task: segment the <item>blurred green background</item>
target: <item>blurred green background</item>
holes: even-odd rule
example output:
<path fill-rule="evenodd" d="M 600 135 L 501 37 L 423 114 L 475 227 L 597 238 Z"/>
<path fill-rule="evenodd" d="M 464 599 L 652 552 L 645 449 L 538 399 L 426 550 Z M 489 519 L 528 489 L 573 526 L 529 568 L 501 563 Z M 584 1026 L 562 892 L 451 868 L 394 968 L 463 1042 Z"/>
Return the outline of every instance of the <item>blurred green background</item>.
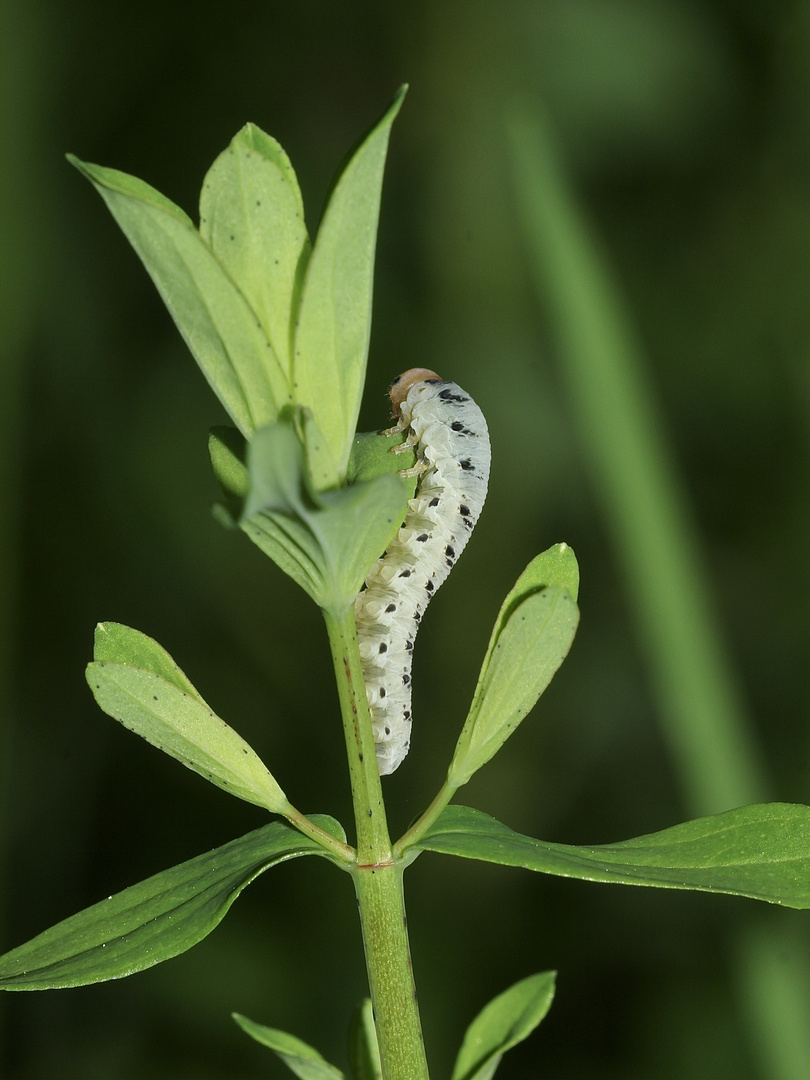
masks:
<path fill-rule="evenodd" d="M 457 735 L 500 600 L 533 554 L 564 539 L 580 558 L 582 623 L 572 654 L 533 716 L 462 797 L 516 829 L 554 841 L 596 843 L 636 836 L 727 805 L 700 804 L 675 750 L 679 712 L 668 698 L 633 567 L 567 353 L 577 320 L 561 326 L 554 274 L 536 275 L 505 133 L 513 111 L 542 124 L 567 179 L 564 197 L 585 211 L 653 401 L 654 431 L 675 469 L 684 525 L 703 570 L 697 588 L 722 643 L 719 681 L 767 798 L 810 803 L 808 704 L 810 477 L 810 5 L 769 0 L 574 0 L 373 4 L 364 2 L 112 3 L 1 0 L 0 9 L 0 704 L 2 759 L 0 948 L 10 948 L 86 904 L 261 824 L 261 817 L 133 737 L 96 709 L 83 678 L 97 620 L 120 620 L 159 639 L 211 703 L 261 753 L 297 806 L 352 819 L 327 647 L 317 610 L 242 536 L 223 531 L 209 513 L 218 493 L 207 459 L 206 430 L 224 418 L 133 253 L 93 190 L 64 162 L 64 152 L 137 174 L 193 214 L 204 171 L 247 119 L 276 136 L 294 161 L 314 231 L 334 168 L 406 80 L 412 87 L 393 131 L 383 199 L 365 429 L 386 423 L 385 387 L 405 367 L 428 365 L 469 389 L 488 417 L 494 452 L 489 502 L 468 552 L 424 620 L 415 661 L 413 751 L 386 785 L 392 830 L 399 834 L 433 795 Z M 503 1077 L 772 1079 L 810 1076 L 786 1007 L 802 1005 L 793 977 L 810 966 L 810 917 L 729 898 L 593 886 L 424 855 L 408 874 L 408 910 L 425 1033 L 435 1077 L 447 1076 L 465 1025 L 492 995 L 534 970 L 559 969 L 557 1000 L 538 1033 L 503 1063 Z M 219 929 L 191 953 L 124 982 L 71 991 L 9 995 L 0 1000 L 0 1075 L 16 1078 L 245 1078 L 283 1075 L 283 1066 L 236 1030 L 230 1010 L 296 1033 L 343 1067 L 347 1019 L 366 986 L 351 883 L 315 859 L 272 870 L 248 890 Z"/>

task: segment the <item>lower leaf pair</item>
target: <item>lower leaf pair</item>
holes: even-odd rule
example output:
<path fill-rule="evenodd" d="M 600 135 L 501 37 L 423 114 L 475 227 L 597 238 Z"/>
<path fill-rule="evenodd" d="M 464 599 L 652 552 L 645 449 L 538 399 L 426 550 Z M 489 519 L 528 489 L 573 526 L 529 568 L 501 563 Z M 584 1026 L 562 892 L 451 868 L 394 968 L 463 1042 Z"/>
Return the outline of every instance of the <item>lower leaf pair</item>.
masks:
<path fill-rule="evenodd" d="M 555 972 L 544 972 L 523 979 L 493 999 L 475 1018 L 466 1032 L 450 1080 L 491 1080 L 504 1053 L 528 1037 L 548 1013 L 554 994 Z M 274 1051 L 300 1080 L 342 1080 L 344 1074 L 328 1062 L 313 1048 L 291 1035 L 256 1023 L 235 1013 L 233 1018 L 247 1034 Z M 367 998 L 353 1016 L 349 1034 L 349 1058 L 352 1080 L 381 1080 L 382 1076 L 371 1001 Z"/>

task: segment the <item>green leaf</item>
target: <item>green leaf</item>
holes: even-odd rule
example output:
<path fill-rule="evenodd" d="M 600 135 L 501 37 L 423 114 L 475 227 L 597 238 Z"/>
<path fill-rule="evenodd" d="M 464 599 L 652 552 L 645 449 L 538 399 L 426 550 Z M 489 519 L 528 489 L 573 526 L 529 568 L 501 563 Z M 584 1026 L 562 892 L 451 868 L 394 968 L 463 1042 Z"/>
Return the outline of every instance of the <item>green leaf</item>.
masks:
<path fill-rule="evenodd" d="M 367 997 L 354 1012 L 349 1031 L 349 1063 L 354 1080 L 382 1080 L 382 1070 L 372 1002 Z"/>
<path fill-rule="evenodd" d="M 102 623 L 96 628 L 94 662 L 86 667 L 87 680 L 98 704 L 107 714 L 224 790 L 276 813 L 285 813 L 289 806 L 286 796 L 253 749 L 231 728 L 212 711 L 163 648 L 145 635 L 115 623 Z"/>
<path fill-rule="evenodd" d="M 298 856 L 314 854 L 329 857 L 322 847 L 287 824 L 276 821 L 213 850 L 156 875 L 69 918 L 0 957 L 0 990 L 36 990 L 80 986 L 130 975 L 182 953 L 203 939 L 217 926 L 243 888 L 269 867 Z M 334 836 L 345 839 L 341 826 L 333 819 L 322 815 L 311 819 Z"/>
<path fill-rule="evenodd" d="M 302 1080 L 342 1080 L 343 1074 L 340 1070 L 330 1064 L 313 1048 L 298 1038 L 282 1031 L 259 1024 L 237 1013 L 232 1013 L 233 1019 L 247 1034 L 263 1045 L 273 1050 L 292 1072 Z"/>
<path fill-rule="evenodd" d="M 183 212 L 153 188 L 138 179 L 118 171 L 83 162 L 69 154 L 69 160 L 94 184 L 145 266 L 204 375 L 236 425 L 246 435 L 259 426 L 273 421 L 291 396 L 288 374 L 282 367 L 253 309 Z"/>
<path fill-rule="evenodd" d="M 296 177 L 286 153 L 276 141 L 253 124 L 247 124 L 236 135 L 228 148 L 215 161 L 204 180 L 200 200 L 200 234 L 251 305 L 284 371 L 291 383 L 291 343 L 292 315 L 310 248 L 304 217 L 304 209 Z"/>
<path fill-rule="evenodd" d="M 94 660 L 102 663 L 125 664 L 151 672 L 177 688 L 203 702 L 198 692 L 167 651 L 152 638 L 132 628 L 113 622 L 97 624 L 94 636 Z"/>
<path fill-rule="evenodd" d="M 370 336 L 374 261 L 382 179 L 391 125 L 399 110 L 406 90 L 403 86 L 384 115 L 361 142 L 337 180 L 328 203 L 307 268 L 294 339 L 294 394 L 297 402 L 311 408 L 340 476 L 345 474 L 360 407 Z"/>
<path fill-rule="evenodd" d="M 571 647 L 579 619 L 578 609 L 567 586 L 574 583 L 574 556 L 564 544 L 532 562 L 507 598 L 496 621 L 470 708 L 448 771 L 448 781 L 451 786 L 460 787 L 495 754 L 533 707 L 552 679 Z M 555 568 L 564 584 L 543 584 Z M 548 568 L 557 558 L 559 566 Z"/>
<path fill-rule="evenodd" d="M 354 439 L 346 479 L 351 483 L 363 482 L 388 473 L 398 473 L 414 466 L 416 459 L 412 451 L 396 454 L 391 452 L 394 447 L 403 445 L 407 434 L 403 431 L 393 435 L 377 432 L 357 433 Z M 416 480 L 414 476 L 410 489 L 411 493 L 415 492 Z"/>
<path fill-rule="evenodd" d="M 240 523 L 250 536 L 325 609 L 339 618 L 354 601 L 371 566 L 389 544 L 403 518 L 412 488 L 408 480 L 388 473 L 369 482 L 325 492 L 315 491 L 307 468 L 306 451 L 295 428 L 301 429 L 300 411 L 296 415 L 256 432 L 248 450 L 248 469 L 250 484 Z"/>
<path fill-rule="evenodd" d="M 774 803 L 743 807 L 685 823 L 624 842 L 595 846 L 576 846 L 548 843 L 517 833 L 480 811 L 460 806 L 448 806 L 411 851 L 428 850 L 591 881 L 704 891 L 744 896 L 799 909 L 810 908 L 810 806 Z"/>
<path fill-rule="evenodd" d="M 452 1080 L 491 1080 L 504 1053 L 525 1039 L 538 1025 L 548 1012 L 554 996 L 555 972 L 543 972 L 523 979 L 495 998 L 479 1013 L 467 1030 L 454 1067 Z"/>

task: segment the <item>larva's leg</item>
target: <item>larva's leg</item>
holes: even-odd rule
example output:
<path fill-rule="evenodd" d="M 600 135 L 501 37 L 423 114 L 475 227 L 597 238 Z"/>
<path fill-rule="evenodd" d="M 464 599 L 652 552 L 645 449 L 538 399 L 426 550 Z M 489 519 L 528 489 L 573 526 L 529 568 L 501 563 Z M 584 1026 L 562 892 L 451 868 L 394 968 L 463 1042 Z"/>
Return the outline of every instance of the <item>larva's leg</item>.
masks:
<path fill-rule="evenodd" d="M 429 463 L 423 459 L 419 459 L 416 463 L 414 467 L 407 469 L 399 470 L 398 475 L 404 478 L 420 476 L 430 468 Z"/>
<path fill-rule="evenodd" d="M 412 450 L 414 446 L 418 443 L 418 437 L 411 431 L 409 431 L 404 442 L 389 448 L 389 453 L 398 454 L 405 453 Z"/>

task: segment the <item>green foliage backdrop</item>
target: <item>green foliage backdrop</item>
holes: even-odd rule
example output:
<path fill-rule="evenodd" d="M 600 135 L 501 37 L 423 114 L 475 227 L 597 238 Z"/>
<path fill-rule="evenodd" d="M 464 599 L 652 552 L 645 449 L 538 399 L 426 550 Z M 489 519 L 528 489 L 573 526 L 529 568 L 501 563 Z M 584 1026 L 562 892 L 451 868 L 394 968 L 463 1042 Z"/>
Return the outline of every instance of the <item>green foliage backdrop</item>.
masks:
<path fill-rule="evenodd" d="M 492 493 L 470 548 L 424 620 L 415 661 L 413 751 L 386 787 L 395 834 L 425 805 L 444 773 L 500 601 L 531 556 L 560 539 L 573 545 L 582 571 L 582 623 L 572 654 L 534 716 L 470 786 L 469 800 L 519 831 L 565 843 L 605 843 L 663 828 L 692 815 L 661 729 L 662 712 L 624 571 L 565 388 L 547 312 L 536 302 L 509 165 L 505 118 L 514 107 L 545 117 L 634 322 L 698 539 L 711 599 L 775 800 L 810 803 L 807 666 L 810 403 L 810 18 L 801 4 L 614 0 L 386 5 L 364 2 L 109 4 L 8 0 L 0 6 L 0 481 L 0 719 L 2 730 L 0 949 L 9 948 L 85 905 L 262 823 L 255 809 L 227 798 L 110 721 L 94 704 L 83 677 L 97 620 L 131 624 L 163 643 L 216 711 L 229 717 L 301 808 L 351 819 L 335 693 L 319 613 L 245 538 L 221 529 L 209 512 L 219 494 L 208 463 L 206 432 L 224 418 L 136 259 L 97 199 L 64 160 L 65 151 L 144 177 L 193 215 L 205 169 L 247 120 L 275 135 L 291 156 L 308 208 L 322 205 L 335 165 L 406 80 L 412 86 L 392 138 L 383 197 L 369 381 L 361 428 L 385 424 L 387 383 L 405 367 L 428 366 L 468 388 L 487 415 L 493 441 Z M 670 892 L 597 888 L 425 855 L 409 874 L 409 917 L 426 1037 L 436 1076 L 447 1075 L 464 1026 L 496 991 L 539 969 L 558 968 L 557 1000 L 537 1036 L 511 1052 L 503 1076 L 570 1078 L 760 1078 L 759 1049 L 738 977 L 764 917 L 752 902 Z M 346 1019 L 366 988 L 351 888 L 317 860 L 299 860 L 252 887 L 218 930 L 192 953 L 124 982 L 58 993 L 10 995 L 0 1002 L 0 1072 L 18 1079 L 265 1077 L 275 1065 L 228 1020 L 232 1009 L 296 1034 L 343 1063 Z M 807 916 L 769 909 L 763 915 L 797 934 L 810 954 Z"/>

